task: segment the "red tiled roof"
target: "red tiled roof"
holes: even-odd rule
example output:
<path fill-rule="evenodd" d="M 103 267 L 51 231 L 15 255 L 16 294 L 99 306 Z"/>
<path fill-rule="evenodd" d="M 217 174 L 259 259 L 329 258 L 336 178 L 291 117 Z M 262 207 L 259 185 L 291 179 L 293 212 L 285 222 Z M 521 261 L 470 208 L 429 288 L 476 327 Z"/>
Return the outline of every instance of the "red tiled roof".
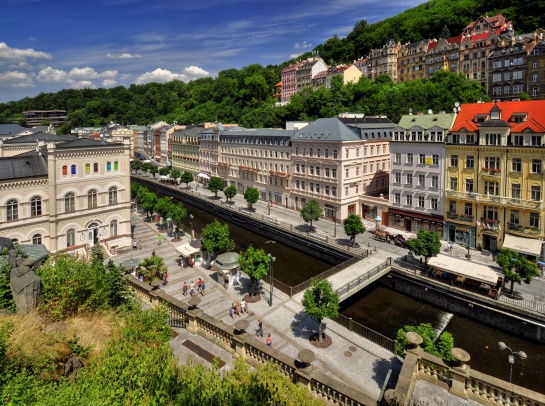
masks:
<path fill-rule="evenodd" d="M 497 104 L 501 111 L 501 119 L 509 124 L 511 128 L 511 132 L 519 133 L 527 129 L 540 133 L 545 133 L 545 100 L 531 100 L 529 101 L 512 101 L 463 104 L 459 112 L 451 129 L 452 132 L 458 132 L 464 129 L 471 132 L 476 132 L 480 124 L 474 122 L 475 115 L 479 115 L 488 114 L 494 105 Z M 526 120 L 521 123 L 514 122 L 512 116 L 519 114 L 523 114 L 527 115 Z"/>
<path fill-rule="evenodd" d="M 459 45 L 462 41 L 463 37 L 462 35 L 457 35 L 459 36 L 452 37 L 445 39 L 449 44 L 455 44 Z M 439 41 L 433 41 L 435 42 L 430 42 L 430 44 L 428 46 L 428 51 L 437 47 Z"/>

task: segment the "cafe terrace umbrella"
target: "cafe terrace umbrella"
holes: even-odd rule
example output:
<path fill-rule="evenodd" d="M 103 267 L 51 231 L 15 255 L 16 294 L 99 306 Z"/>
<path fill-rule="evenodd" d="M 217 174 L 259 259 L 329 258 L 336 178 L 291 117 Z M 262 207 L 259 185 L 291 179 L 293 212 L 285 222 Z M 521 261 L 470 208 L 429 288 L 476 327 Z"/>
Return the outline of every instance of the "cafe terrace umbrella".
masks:
<path fill-rule="evenodd" d="M 131 256 L 131 258 L 122 262 L 121 263 L 121 267 L 122 265 L 125 269 L 130 268 L 134 271 L 134 269 L 143 261 L 139 258 L 132 258 Z"/>
<path fill-rule="evenodd" d="M 197 173 L 197 177 L 199 177 L 205 179 L 210 180 L 210 177 L 207 175 L 203 173 L 199 173 L 198 175 Z"/>

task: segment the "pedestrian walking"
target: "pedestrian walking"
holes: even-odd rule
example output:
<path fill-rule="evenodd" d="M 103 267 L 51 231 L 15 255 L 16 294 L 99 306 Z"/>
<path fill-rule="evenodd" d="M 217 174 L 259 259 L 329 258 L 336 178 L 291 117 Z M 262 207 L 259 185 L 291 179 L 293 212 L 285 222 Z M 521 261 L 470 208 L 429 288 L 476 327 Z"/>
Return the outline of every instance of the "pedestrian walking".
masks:
<path fill-rule="evenodd" d="M 197 292 L 201 292 L 202 279 L 200 277 L 197 282 Z"/>
<path fill-rule="evenodd" d="M 155 256 L 156 252 L 155 253 L 155 249 L 153 249 L 151 255 L 154 256 Z"/>
<path fill-rule="evenodd" d="M 137 243 L 136 239 L 133 239 L 133 243 L 132 247 L 133 245 L 133 250 L 137 250 Z"/>
<path fill-rule="evenodd" d="M 452 252 L 453 245 L 451 241 L 449 241 L 448 244 L 448 251 L 451 252 Z"/>
<path fill-rule="evenodd" d="M 194 296 L 195 294 L 195 285 L 193 281 L 192 280 L 189 286 L 189 290 L 190 296 Z"/>
<path fill-rule="evenodd" d="M 142 249 L 142 244 L 140 240 L 138 240 L 137 245 L 137 249 L 140 250 Z"/>
<path fill-rule="evenodd" d="M 200 291 L 202 296 L 204 296 L 205 286 L 204 280 L 201 284 L 201 291 Z"/>
<path fill-rule="evenodd" d="M 224 288 L 227 289 L 228 289 L 229 283 L 229 278 L 228 274 L 225 274 L 224 277 Z"/>
<path fill-rule="evenodd" d="M 233 302 L 229 312 L 230 313 L 230 317 L 233 318 L 234 318 L 235 310 L 236 309 L 234 304 Z"/>
<path fill-rule="evenodd" d="M 188 285 L 186 281 L 185 281 L 182 288 L 182 292 L 184 296 L 186 296 L 188 291 Z"/>
<path fill-rule="evenodd" d="M 267 346 L 272 347 L 272 334 L 269 332 L 267 336 L 266 341 Z"/>
<path fill-rule="evenodd" d="M 243 313 L 247 313 L 247 305 L 244 299 L 242 299 L 240 303 L 241 311 Z"/>
<path fill-rule="evenodd" d="M 235 313 L 240 316 L 241 312 L 241 306 L 240 302 L 237 302 L 235 310 Z"/>
<path fill-rule="evenodd" d="M 162 245 L 161 244 L 163 237 L 160 235 L 157 236 L 157 241 L 158 245 Z"/>
<path fill-rule="evenodd" d="M 261 321 L 259 319 L 258 322 L 258 327 L 256 331 L 256 336 L 258 336 L 263 337 L 263 325 Z"/>
<path fill-rule="evenodd" d="M 163 276 L 163 281 L 164 281 L 163 285 L 167 285 L 168 283 L 168 278 L 169 276 L 167 271 L 166 270 Z"/>
<path fill-rule="evenodd" d="M 191 264 L 191 268 L 193 268 L 195 263 L 195 258 L 192 256 L 190 259 Z"/>

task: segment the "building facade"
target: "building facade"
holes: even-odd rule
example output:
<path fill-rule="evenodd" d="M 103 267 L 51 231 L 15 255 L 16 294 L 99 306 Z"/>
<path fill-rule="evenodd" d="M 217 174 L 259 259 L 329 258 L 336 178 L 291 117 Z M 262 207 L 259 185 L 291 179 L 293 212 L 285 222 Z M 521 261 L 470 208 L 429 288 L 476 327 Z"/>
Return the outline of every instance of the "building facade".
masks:
<path fill-rule="evenodd" d="M 445 214 L 446 220 L 445 239 L 494 252 L 503 247 L 511 248 L 537 259 L 542 255 L 541 242 L 545 236 L 543 230 L 543 190 L 545 186 L 543 172 L 543 151 L 545 127 L 545 100 L 463 104 L 447 139 L 446 152 L 446 193 Z"/>
<path fill-rule="evenodd" d="M 388 75 L 394 83 L 398 81 L 398 56 L 401 50 L 401 46 L 400 42 L 395 42 L 392 38 L 381 48 L 369 50 L 368 60 L 367 75 L 370 80 L 374 80 L 378 76 L 384 74 Z"/>
<path fill-rule="evenodd" d="M 18 243 L 33 244 L 42 244 L 52 253 L 64 251 L 74 253 L 85 253 L 88 248 L 100 243 L 111 252 L 117 248 L 131 246 L 130 206 L 130 144 L 128 140 L 121 144 L 103 142 L 66 136 L 55 136 L 44 134 L 33 134 L 10 140 L 0 141 L 0 161 L 1 171 L 0 186 L 3 190 L 0 200 L 0 233 Z"/>

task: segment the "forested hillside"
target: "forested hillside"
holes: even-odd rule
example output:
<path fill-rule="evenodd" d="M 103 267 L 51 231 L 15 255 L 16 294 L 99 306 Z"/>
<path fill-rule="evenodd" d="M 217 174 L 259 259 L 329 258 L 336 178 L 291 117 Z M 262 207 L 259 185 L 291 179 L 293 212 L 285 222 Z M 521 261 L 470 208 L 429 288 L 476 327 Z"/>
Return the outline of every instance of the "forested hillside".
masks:
<path fill-rule="evenodd" d="M 188 124 L 209 121 L 217 121 L 251 127 L 282 127 L 286 120 L 314 119 L 346 111 L 356 111 L 371 114 L 387 114 L 394 122 L 411 107 L 416 111 L 435 110 L 451 110 L 454 102 L 470 102 L 487 99 L 478 85 L 449 74 L 402 84 L 392 84 L 388 78 L 380 78 L 372 83 L 363 78 L 358 84 L 343 86 L 338 83 L 330 90 L 305 91 L 288 106 L 275 109 L 272 96 L 273 86 L 280 80 L 282 67 L 290 62 L 275 66 L 250 65 L 239 70 L 230 69 L 220 72 L 216 78 L 205 78 L 189 82 L 174 81 L 164 84 L 154 83 L 106 89 L 63 90 L 56 93 L 43 93 L 34 98 L 25 98 L 19 101 L 0 104 L 0 123 L 18 122 L 25 125 L 20 112 L 35 109 L 67 109 L 70 122 L 60 132 L 69 132 L 69 127 L 86 126 L 98 126 L 113 122 L 128 124 L 147 124 L 160 120 Z M 384 21 L 368 25 L 363 19 L 346 38 L 333 37 L 315 49 L 329 64 L 349 62 L 368 53 L 369 49 L 380 47 L 390 38 L 404 42 L 457 34 L 469 23 L 482 15 L 494 15 L 499 12 L 513 21 L 517 33 L 532 31 L 540 25 L 545 15 L 545 2 L 541 0 L 432 0 Z"/>

